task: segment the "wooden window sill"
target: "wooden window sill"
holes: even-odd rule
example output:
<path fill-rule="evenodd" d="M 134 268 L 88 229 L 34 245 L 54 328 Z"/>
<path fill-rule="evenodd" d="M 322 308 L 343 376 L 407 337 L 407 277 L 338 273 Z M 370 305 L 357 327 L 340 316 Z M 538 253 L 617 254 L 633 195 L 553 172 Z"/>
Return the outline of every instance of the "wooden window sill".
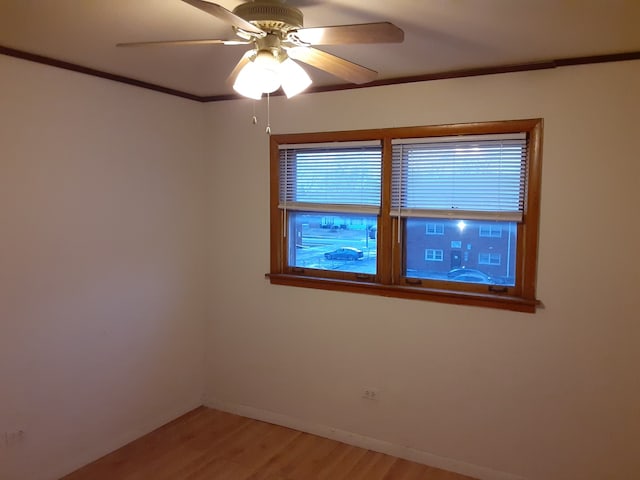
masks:
<path fill-rule="evenodd" d="M 388 285 L 376 283 L 323 278 L 308 276 L 277 273 L 269 273 L 264 276 L 269 279 L 272 284 L 337 291 L 419 300 L 434 301 L 444 303 L 503 309 L 528 313 L 535 313 L 537 307 L 541 305 L 540 301 L 518 297 L 484 293 L 454 291 L 420 287 L 414 287 L 403 285 Z"/>

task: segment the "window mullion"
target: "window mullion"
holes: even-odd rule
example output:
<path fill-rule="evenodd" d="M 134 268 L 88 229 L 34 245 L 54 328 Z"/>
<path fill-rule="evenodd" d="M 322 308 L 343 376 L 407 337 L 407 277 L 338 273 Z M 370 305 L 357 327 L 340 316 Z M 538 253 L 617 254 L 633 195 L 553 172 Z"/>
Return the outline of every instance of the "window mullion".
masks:
<path fill-rule="evenodd" d="M 378 252 L 378 267 L 380 282 L 383 284 L 389 284 L 393 283 L 392 274 L 398 269 L 394 263 L 394 254 L 392 228 L 392 223 L 390 218 L 392 185 L 392 146 L 390 137 L 384 137 L 382 144 L 382 181 L 381 211 L 379 219 Z"/>

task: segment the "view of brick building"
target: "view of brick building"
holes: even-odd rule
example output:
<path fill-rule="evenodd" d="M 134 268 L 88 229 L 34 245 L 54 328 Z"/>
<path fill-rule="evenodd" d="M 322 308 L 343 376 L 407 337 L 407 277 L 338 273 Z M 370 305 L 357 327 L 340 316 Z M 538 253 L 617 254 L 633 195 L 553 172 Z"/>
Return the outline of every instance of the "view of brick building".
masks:
<path fill-rule="evenodd" d="M 451 271 L 457 269 L 468 269 L 480 271 L 489 276 L 497 283 L 513 284 L 515 277 L 515 265 L 517 226 L 515 222 L 480 221 L 438 219 L 421 219 L 413 218 L 406 221 L 406 248 L 407 254 L 406 263 L 407 275 L 425 278 L 443 278 Z"/>

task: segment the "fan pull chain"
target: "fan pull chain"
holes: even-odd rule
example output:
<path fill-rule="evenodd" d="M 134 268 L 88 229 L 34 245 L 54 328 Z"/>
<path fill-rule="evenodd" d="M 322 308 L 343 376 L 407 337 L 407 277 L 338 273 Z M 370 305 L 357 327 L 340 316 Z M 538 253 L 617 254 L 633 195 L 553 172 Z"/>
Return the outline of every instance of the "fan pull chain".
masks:
<path fill-rule="evenodd" d="M 271 94 L 267 93 L 267 122 L 266 133 L 267 135 L 271 135 L 270 118 L 270 95 Z"/>
<path fill-rule="evenodd" d="M 254 100 L 252 101 L 253 111 L 253 115 L 251 121 L 253 125 L 257 125 L 258 119 L 257 121 L 256 110 L 256 101 Z"/>

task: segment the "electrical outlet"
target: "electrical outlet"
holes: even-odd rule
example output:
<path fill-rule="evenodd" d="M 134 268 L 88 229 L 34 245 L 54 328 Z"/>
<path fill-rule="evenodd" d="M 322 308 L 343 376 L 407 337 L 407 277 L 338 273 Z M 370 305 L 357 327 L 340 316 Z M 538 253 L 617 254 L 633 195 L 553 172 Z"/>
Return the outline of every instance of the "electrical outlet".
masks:
<path fill-rule="evenodd" d="M 379 400 L 379 390 L 376 388 L 364 388 L 362 392 L 362 398 L 369 400 Z"/>
<path fill-rule="evenodd" d="M 11 446 L 20 443 L 24 440 L 25 432 L 22 430 L 18 430 L 16 431 L 4 432 L 4 442 L 6 446 Z"/>

